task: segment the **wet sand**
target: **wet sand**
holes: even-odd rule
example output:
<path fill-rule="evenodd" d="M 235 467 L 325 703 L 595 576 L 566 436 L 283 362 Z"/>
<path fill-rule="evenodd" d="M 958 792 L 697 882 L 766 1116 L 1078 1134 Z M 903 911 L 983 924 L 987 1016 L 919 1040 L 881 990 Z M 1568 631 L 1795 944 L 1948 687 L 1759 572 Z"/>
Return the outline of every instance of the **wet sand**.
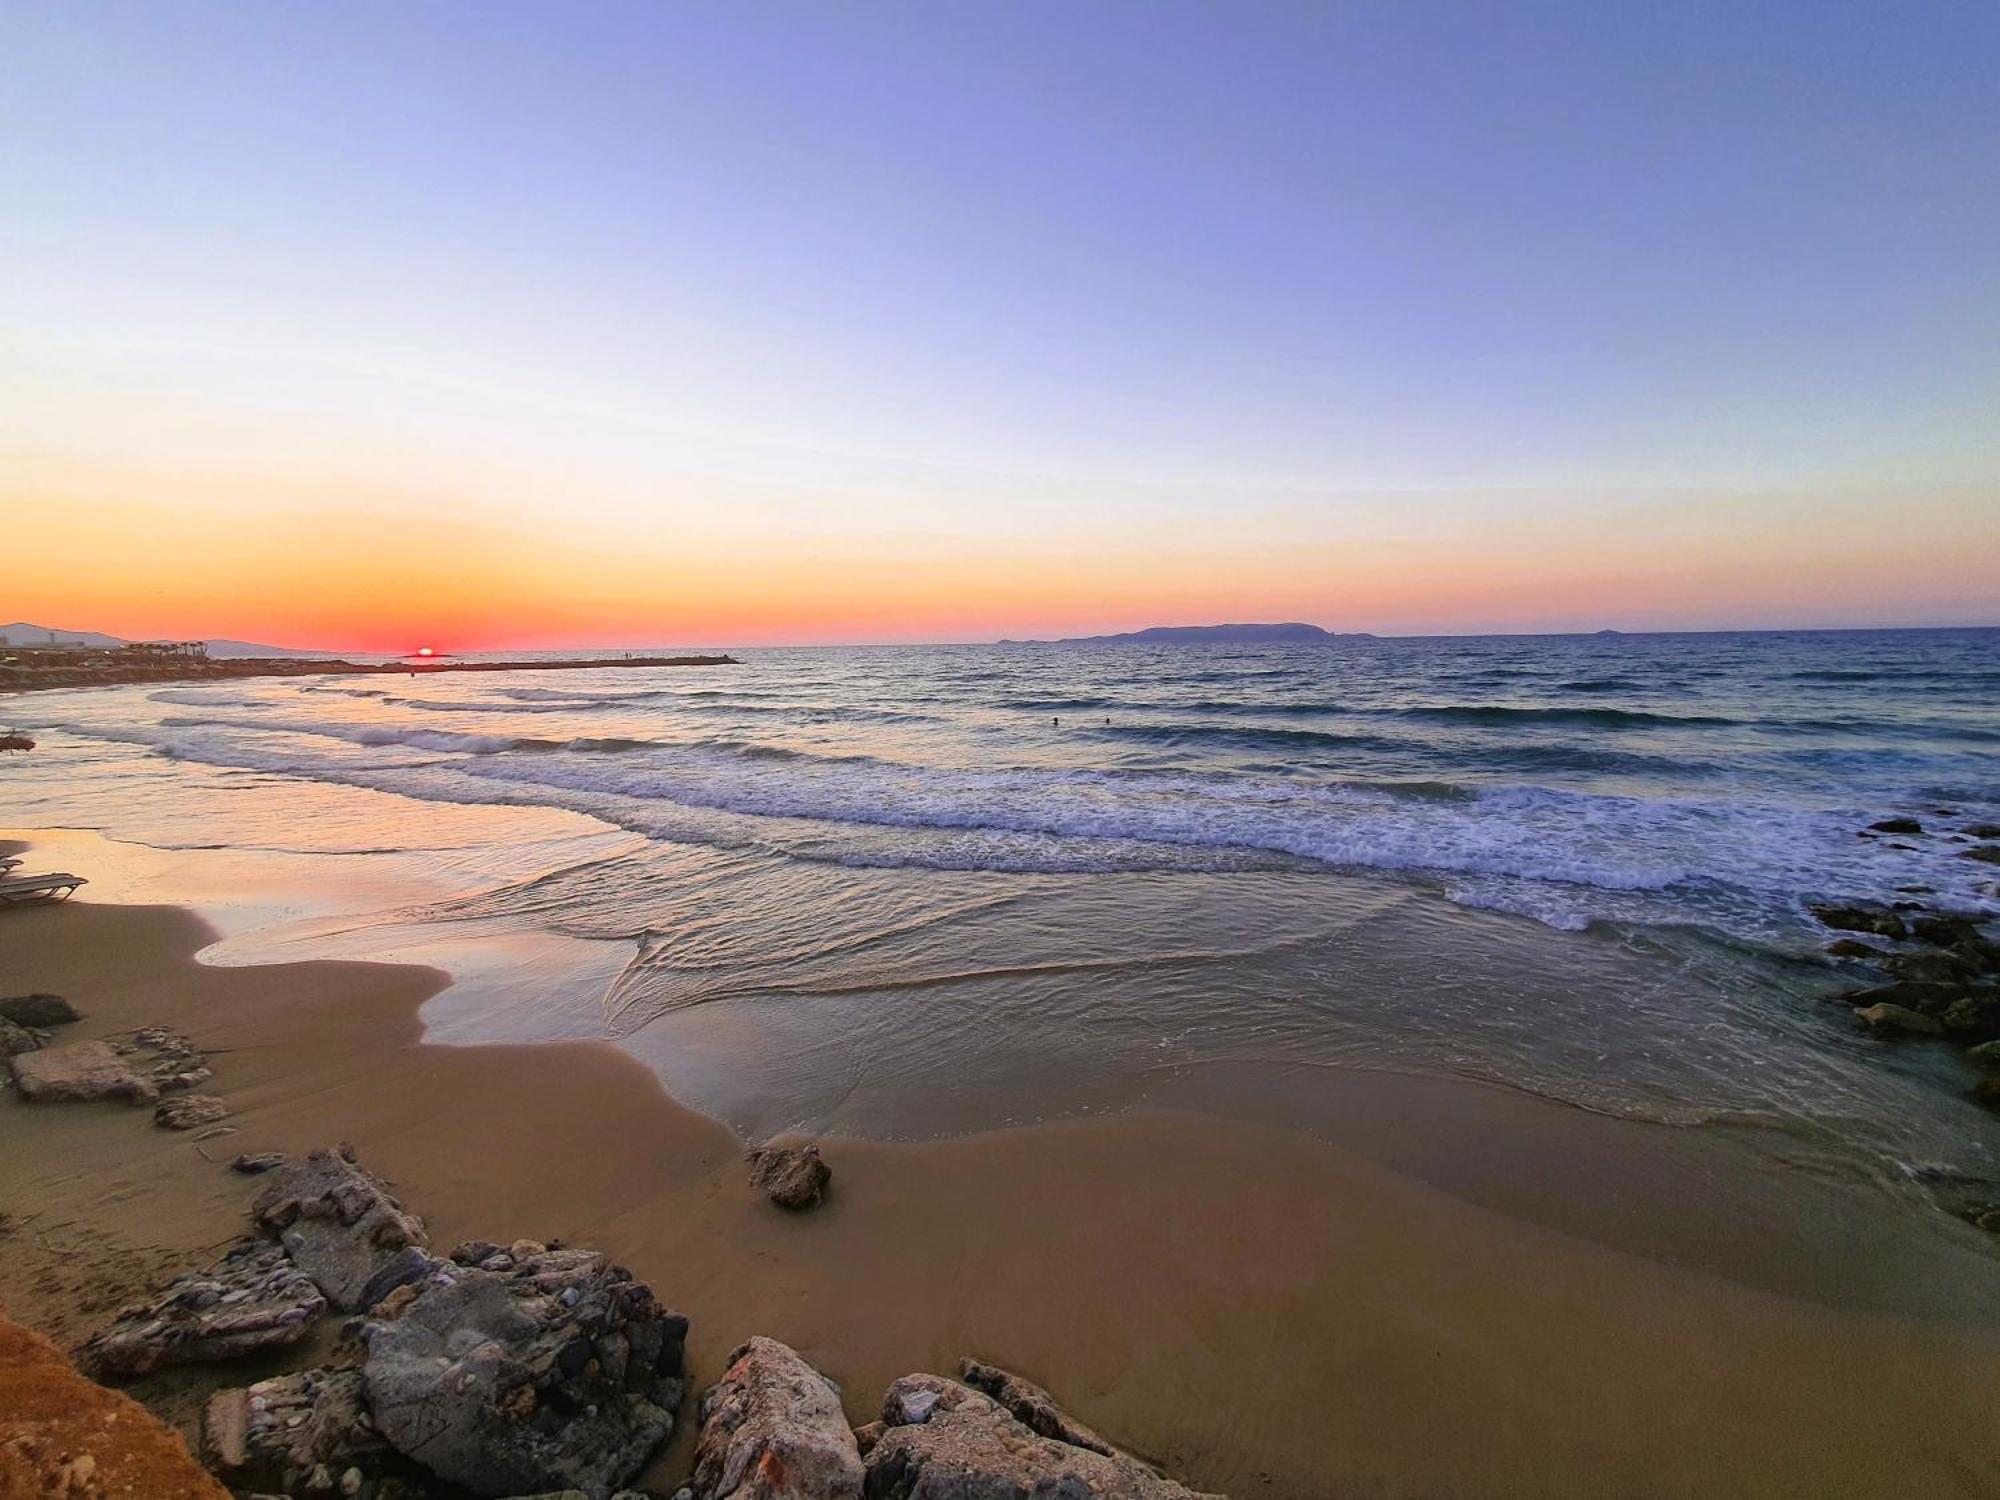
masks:
<path fill-rule="evenodd" d="M 165 1024 L 207 1050 L 238 1133 L 204 1143 L 154 1129 L 144 1109 L 0 1102 L 0 1207 L 18 1222 L 0 1241 L 0 1302 L 15 1319 L 73 1343 L 138 1281 L 233 1237 L 256 1186 L 222 1165 L 236 1150 L 297 1150 L 346 1138 L 429 1222 L 435 1239 L 557 1237 L 610 1250 L 690 1318 L 696 1387 L 753 1331 L 788 1340 L 842 1383 L 859 1422 L 892 1377 L 975 1353 L 1041 1380 L 1086 1420 L 1195 1485 L 1237 1495 L 1978 1495 L 2000 1490 L 1991 1414 L 2000 1407 L 2000 1338 L 1976 1329 L 1831 1308 L 1638 1257 L 1471 1204 L 1311 1136 L 1274 1126 L 1160 1111 L 919 1144 L 829 1143 L 835 1191 L 820 1212 L 789 1217 L 750 1194 L 732 1135 L 667 1098 L 647 1069 L 607 1043 L 453 1049 L 423 1044 L 416 1008 L 446 981 L 437 971 L 345 962 L 212 969 L 193 960 L 211 933 L 184 910 L 77 904 L 0 915 L 0 993 L 56 990 L 88 1013 L 72 1039 Z M 140 1390 L 179 1417 L 225 1371 Z M 685 1434 L 649 1477 L 657 1486 L 685 1469 Z"/>

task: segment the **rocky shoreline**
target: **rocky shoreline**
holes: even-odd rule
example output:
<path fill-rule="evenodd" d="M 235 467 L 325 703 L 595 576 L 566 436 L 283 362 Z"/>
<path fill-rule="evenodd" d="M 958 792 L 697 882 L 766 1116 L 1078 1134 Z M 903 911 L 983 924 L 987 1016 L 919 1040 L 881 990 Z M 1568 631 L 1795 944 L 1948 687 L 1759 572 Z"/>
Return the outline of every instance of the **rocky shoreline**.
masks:
<path fill-rule="evenodd" d="M 0 665 L 0 694 L 64 688 L 207 681 L 256 677 L 514 671 L 552 671 L 585 669 L 741 665 L 739 659 L 727 654 L 647 657 L 632 656 L 562 660 L 469 661 L 429 659 L 418 662 L 359 663 L 331 658 L 232 658 L 224 659 L 148 658 L 128 659 L 118 651 L 24 652 Z"/>
<path fill-rule="evenodd" d="M 79 1364 L 96 1379 L 125 1380 L 174 1364 L 229 1363 L 306 1344 L 324 1320 L 346 1313 L 324 1362 L 216 1392 L 202 1410 L 200 1459 L 236 1495 L 341 1496 L 348 1500 L 507 1500 L 643 1500 L 647 1492 L 625 1488 L 669 1439 L 684 1404 L 688 1321 L 601 1252 L 553 1243 L 468 1241 L 436 1256 L 420 1220 L 343 1145 L 290 1160 L 239 1156 L 232 1170 L 271 1175 L 252 1208 L 252 1228 L 212 1265 L 179 1275 L 152 1300 L 128 1305 L 80 1350 Z M 787 1344 L 758 1335 L 731 1351 L 723 1376 L 700 1397 L 693 1474 L 673 1500 L 1010 1500 L 1029 1494 L 1085 1500 L 1204 1500 L 1069 1416 L 1047 1391 L 1009 1372 L 967 1357 L 954 1378 L 918 1371 L 892 1382 L 873 1422 L 849 1428 L 836 1385 Z"/>
<path fill-rule="evenodd" d="M 351 1500 L 507 1500 L 512 1497 L 641 1500 L 645 1492 L 625 1488 L 671 1437 L 684 1404 L 688 1320 L 601 1252 L 550 1242 L 469 1240 L 436 1255 L 424 1224 L 344 1144 L 291 1159 L 280 1153 L 237 1154 L 227 1170 L 266 1179 L 250 1210 L 250 1228 L 213 1262 L 180 1272 L 153 1296 L 126 1305 L 78 1350 L 79 1367 L 97 1381 L 128 1381 L 172 1366 L 230 1364 L 310 1348 L 342 1314 L 324 1361 L 212 1394 L 201 1412 L 199 1458 L 237 1495 L 333 1496 Z M 674 1500 L 1001 1500 L 1032 1493 L 1100 1500 L 1200 1500 L 1069 1416 L 1046 1391 L 1014 1374 L 966 1357 L 958 1380 L 916 1371 L 888 1387 L 877 1420 L 850 1429 L 836 1385 L 786 1344 L 758 1334 L 729 1353 L 725 1373 L 700 1399 L 693 1475 Z M 64 997 L 39 993 L 0 999 L 0 1034 L 16 1089 L 29 1104 L 118 1101 L 155 1105 L 155 1126 L 226 1134 L 224 1103 L 185 1091 L 210 1076 L 205 1058 L 181 1035 L 144 1027 L 120 1041 L 58 1042 L 57 1030 L 83 1019 Z M 833 1173 L 816 1145 L 769 1145 L 749 1152 L 747 1185 L 782 1211 L 805 1212 L 822 1202 Z"/>
<path fill-rule="evenodd" d="M 1824 945 L 1826 954 L 1861 985 L 1828 993 L 1826 1000 L 1848 1006 L 1859 1026 L 1886 1045 L 1922 1040 L 1953 1045 L 1984 1072 L 1971 1089 L 1973 1099 L 2000 1113 L 2000 947 L 1976 917 L 1935 906 L 1929 886 L 1905 885 L 1894 902 L 1814 903 L 1806 909 L 1822 927 L 1844 934 Z M 1908 815 L 1877 820 L 1857 835 L 1892 850 L 1912 848 L 1905 840 L 1942 838 L 1964 845 L 1960 857 L 2000 869 L 2000 824 L 1974 823 L 1942 831 Z M 2000 1182 L 1981 1182 L 1955 1177 L 1931 1179 L 1935 1194 L 1948 1209 L 1978 1227 L 2000 1235 Z M 1988 888 L 2000 895 L 2000 881 Z"/>

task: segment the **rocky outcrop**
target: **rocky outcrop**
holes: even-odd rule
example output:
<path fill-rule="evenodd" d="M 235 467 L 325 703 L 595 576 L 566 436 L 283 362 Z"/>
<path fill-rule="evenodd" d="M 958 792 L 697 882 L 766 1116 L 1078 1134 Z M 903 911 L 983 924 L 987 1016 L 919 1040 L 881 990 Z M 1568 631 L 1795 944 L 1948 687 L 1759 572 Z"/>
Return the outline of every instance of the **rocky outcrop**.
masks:
<path fill-rule="evenodd" d="M 303 1339 L 327 1304 L 316 1286 L 292 1264 L 282 1247 L 263 1240 L 246 1240 L 206 1270 L 178 1277 L 154 1302 L 125 1307 L 111 1327 L 85 1343 L 79 1360 L 93 1376 L 139 1376 L 163 1365 L 217 1362 L 295 1343 Z"/>
<path fill-rule="evenodd" d="M 961 1359 L 960 1372 L 964 1384 L 989 1396 L 1027 1427 L 1042 1436 L 1109 1456 L 1117 1455 L 1119 1451 L 1098 1433 L 1069 1416 L 1045 1389 L 1017 1375 L 969 1358 Z"/>
<path fill-rule="evenodd" d="M 843 1415 L 838 1388 L 787 1345 L 757 1336 L 733 1352 L 723 1377 L 703 1395 L 700 1412 L 702 1424 L 690 1489 L 698 1500 L 861 1500 L 865 1474 L 856 1440 Z"/>
<path fill-rule="evenodd" d="M 44 1028 L 73 1023 L 83 1018 L 67 1000 L 60 996 L 46 993 L 33 993 L 26 995 L 0 998 L 0 1019 L 25 1027 Z"/>
<path fill-rule="evenodd" d="M 795 1210 L 811 1208 L 820 1202 L 831 1177 L 831 1170 L 822 1159 L 816 1145 L 798 1147 L 767 1146 L 750 1152 L 751 1184 L 780 1206 Z"/>
<path fill-rule="evenodd" d="M 345 1311 L 366 1310 L 371 1282 L 406 1250 L 428 1242 L 421 1221 L 404 1210 L 382 1182 L 356 1164 L 350 1147 L 316 1150 L 278 1170 L 252 1207 L 257 1226 L 278 1238 L 299 1268 L 309 1276 L 335 1307 Z M 388 1287 L 376 1287 L 373 1295 L 379 1297 Z"/>
<path fill-rule="evenodd" d="M 120 1100 L 131 1103 L 153 1103 L 160 1094 L 155 1082 L 137 1072 L 105 1042 L 87 1041 L 22 1053 L 8 1059 L 16 1085 L 23 1098 L 31 1102 L 63 1102 Z"/>
<path fill-rule="evenodd" d="M 429 1275 L 406 1286 L 364 1329 L 363 1396 L 377 1429 L 390 1444 L 440 1477 L 486 1497 L 575 1488 L 595 1497 L 607 1494 L 638 1470 L 670 1433 L 681 1394 L 686 1319 L 660 1308 L 650 1289 L 595 1252 L 529 1247 L 504 1272 L 434 1261 Z"/>
<path fill-rule="evenodd" d="M 238 1491 L 288 1495 L 381 1493 L 383 1471 L 398 1464 L 393 1451 L 376 1431 L 362 1400 L 360 1370 L 346 1367 L 290 1373 L 213 1395 L 203 1409 L 200 1452 L 209 1467 Z"/>
<path fill-rule="evenodd" d="M 1023 1496 L 1065 1500 L 1197 1500 L 1196 1494 L 1130 1457 L 1077 1446 L 1036 1432 L 987 1394 L 932 1374 L 899 1379 L 885 1395 L 881 1431 L 866 1457 L 867 1500 L 1023 1500 Z"/>

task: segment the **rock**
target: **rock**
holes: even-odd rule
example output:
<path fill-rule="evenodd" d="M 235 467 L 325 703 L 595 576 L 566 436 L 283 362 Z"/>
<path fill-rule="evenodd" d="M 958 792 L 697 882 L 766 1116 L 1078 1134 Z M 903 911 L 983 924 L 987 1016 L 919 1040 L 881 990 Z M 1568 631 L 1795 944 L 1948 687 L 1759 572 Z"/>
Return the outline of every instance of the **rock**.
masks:
<path fill-rule="evenodd" d="M 125 1309 L 109 1329 L 91 1338 L 81 1350 L 80 1363 L 94 1377 L 143 1375 L 162 1365 L 217 1362 L 299 1342 L 326 1307 L 325 1300 L 311 1281 L 293 1266 L 281 1247 L 264 1240 L 244 1240 L 208 1269 L 179 1276 L 154 1302 Z"/>
<path fill-rule="evenodd" d="M 1832 957 L 1871 960 L 1878 960 L 1885 956 L 1886 950 L 1854 938 L 1843 938 L 1828 944 L 1824 951 Z"/>
<path fill-rule="evenodd" d="M 865 1458 L 886 1429 L 886 1425 L 878 1419 L 855 1429 L 853 1434 L 858 1452 Z"/>
<path fill-rule="evenodd" d="M 2000 865 L 2000 844 L 1984 844 L 1962 851 L 1960 857 L 1980 861 L 1987 864 Z"/>
<path fill-rule="evenodd" d="M 1106 1455 L 1116 1455 L 1119 1451 L 1095 1431 L 1069 1417 L 1046 1390 L 1010 1372 L 967 1358 L 961 1360 L 960 1371 L 964 1384 L 991 1397 L 1021 1423 L 1042 1436 Z"/>
<path fill-rule="evenodd" d="M 1921 941 L 1940 947 L 1954 947 L 1981 942 L 1978 923 L 1964 917 L 1941 915 L 1926 915 L 1912 920 L 1910 924 L 1911 935 Z"/>
<path fill-rule="evenodd" d="M 1198 1500 L 1191 1491 L 1130 1458 L 1079 1447 L 1036 1433 L 987 1395 L 941 1377 L 922 1375 L 899 1379 L 884 1396 L 884 1428 L 865 1459 L 867 1500 L 1086 1500 Z M 898 1421 L 891 1412 L 921 1411 L 916 1420 Z"/>
<path fill-rule="evenodd" d="M 2000 1039 L 1980 1043 L 1969 1048 L 1965 1054 L 1968 1059 L 1983 1066 L 2000 1069 Z"/>
<path fill-rule="evenodd" d="M 1922 983 L 1949 983 L 1966 979 L 1976 975 L 1980 966 L 1977 961 L 1953 951 L 1928 950 L 1890 954 L 1880 960 L 1881 966 L 1899 978 Z"/>
<path fill-rule="evenodd" d="M 60 996 L 45 993 L 0 998 L 0 1018 L 20 1026 L 39 1028 L 70 1024 L 83 1018 L 67 1000 Z"/>
<path fill-rule="evenodd" d="M 1878 821 L 1868 826 L 1871 831 L 1890 834 L 1909 835 L 1921 834 L 1924 830 L 1920 822 L 1916 819 L 1905 817 L 1894 817 Z"/>
<path fill-rule="evenodd" d="M 32 1102 L 68 1102 L 119 1099 L 134 1103 L 152 1103 L 159 1097 L 156 1084 L 137 1073 L 104 1042 L 88 1041 L 23 1053 L 9 1060 L 21 1097 Z"/>
<path fill-rule="evenodd" d="M 222 1100 L 213 1096 L 194 1094 L 180 1094 L 160 1102 L 155 1111 L 155 1125 L 174 1130 L 188 1130 L 215 1123 L 229 1116 L 230 1110 Z"/>
<path fill-rule="evenodd" d="M 372 1279 L 410 1246 L 423 1246 L 427 1240 L 421 1221 L 404 1210 L 378 1179 L 357 1165 L 346 1147 L 342 1151 L 316 1150 L 278 1170 L 252 1207 L 256 1223 L 283 1243 L 297 1265 L 313 1279 L 335 1307 L 347 1312 L 365 1309 L 362 1297 Z"/>
<path fill-rule="evenodd" d="M 1884 1003 L 1917 1011 L 1927 1015 L 1940 1016 L 1947 1007 L 1965 993 L 1964 986 L 1956 983 L 1901 981 L 1828 997 L 1857 1007 L 1867 1007 Z"/>
<path fill-rule="evenodd" d="M 1940 1018 L 1944 1029 L 1955 1036 L 1983 1042 L 2000 1037 L 2000 994 L 1987 992 L 1966 994 L 1947 1007 Z"/>
<path fill-rule="evenodd" d="M 233 1171 L 247 1175 L 258 1175 L 283 1165 L 288 1158 L 282 1153 L 240 1153 L 230 1164 Z"/>
<path fill-rule="evenodd" d="M 37 1050 L 42 1046 L 41 1039 L 28 1029 L 10 1021 L 0 1019 L 0 1057 L 9 1057 Z"/>
<path fill-rule="evenodd" d="M 1828 904 L 1818 904 L 1808 907 L 1813 916 L 1823 925 L 1840 930 L 1864 932 L 1899 940 L 1906 935 L 1905 921 L 1894 912 L 1882 908 Z"/>
<path fill-rule="evenodd" d="M 821 1159 L 817 1145 L 800 1147 L 763 1147 L 748 1153 L 752 1165 L 751 1184 L 780 1206 L 794 1210 L 810 1208 L 818 1204 L 832 1175 L 830 1169 Z"/>
<path fill-rule="evenodd" d="M 482 1495 L 508 1495 L 571 1487 L 601 1496 L 636 1472 L 670 1433 L 681 1394 L 686 1319 L 660 1308 L 650 1289 L 594 1251 L 546 1249 L 519 1257 L 513 1270 L 501 1274 L 439 1261 L 393 1320 L 371 1319 L 365 1326 L 364 1394 L 378 1428 L 389 1442 L 440 1477 Z"/>
<path fill-rule="evenodd" d="M 1880 1003 L 1854 1010 L 1856 1017 L 1869 1030 L 1879 1033 L 1900 1033 L 1914 1035 L 1944 1035 L 1945 1027 L 1939 1019 L 1895 1004 Z"/>
<path fill-rule="evenodd" d="M 360 1371 L 352 1368 L 310 1370 L 278 1376 L 250 1386 L 218 1392 L 206 1403 L 201 1424 L 201 1453 L 208 1466 L 239 1492 L 271 1491 L 286 1495 L 312 1493 L 316 1477 L 359 1469 L 365 1480 L 403 1465 L 376 1430 L 362 1400 Z"/>
<path fill-rule="evenodd" d="M 1973 1095 L 1976 1100 L 1990 1108 L 2000 1111 L 2000 1074 L 1982 1079 L 1974 1088 Z"/>
<path fill-rule="evenodd" d="M 732 1353 L 726 1373 L 703 1396 L 700 1408 L 702 1424 L 691 1483 L 696 1500 L 862 1500 L 864 1471 L 855 1435 L 848 1428 L 837 1387 L 785 1344 L 755 1336 Z"/>
<path fill-rule="evenodd" d="M 2000 824 L 1984 823 L 1980 823 L 1966 826 L 1959 831 L 1974 838 L 1983 840 L 2000 839 Z"/>

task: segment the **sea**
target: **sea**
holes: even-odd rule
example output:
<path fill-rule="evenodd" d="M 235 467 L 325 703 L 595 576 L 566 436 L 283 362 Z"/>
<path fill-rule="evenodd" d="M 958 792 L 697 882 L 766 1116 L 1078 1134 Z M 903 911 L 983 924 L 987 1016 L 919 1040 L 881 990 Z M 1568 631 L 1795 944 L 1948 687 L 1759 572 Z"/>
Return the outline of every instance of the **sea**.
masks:
<path fill-rule="evenodd" d="M 1837 994 L 1864 980 L 1830 965 L 1809 902 L 1911 900 L 1989 920 L 2000 915 L 2000 868 L 1964 857 L 1979 823 L 2000 822 L 2000 630 L 1374 638 L 1309 645 L 1034 645 L 741 649 L 735 665 L 252 679 L 43 692 L 0 707 L 39 747 L 0 766 L 0 827 L 93 829 L 126 848 L 232 860 L 212 963 L 328 955 L 430 961 L 455 980 L 424 1012 L 433 1039 L 454 1043 L 605 1037 L 643 1058 L 677 1096 L 755 1138 L 783 1128 L 916 1139 L 1159 1103 L 1303 1100 L 1359 1075 L 1464 1079 L 1619 1119 L 1743 1132 L 1785 1161 L 1893 1190 L 1917 1176 L 1996 1177 L 2000 1126 L 1967 1098 L 1974 1072 L 1954 1047 L 1890 1046 L 1860 1034 Z M 1921 835 L 1871 834 L 1888 817 L 1918 819 Z"/>

